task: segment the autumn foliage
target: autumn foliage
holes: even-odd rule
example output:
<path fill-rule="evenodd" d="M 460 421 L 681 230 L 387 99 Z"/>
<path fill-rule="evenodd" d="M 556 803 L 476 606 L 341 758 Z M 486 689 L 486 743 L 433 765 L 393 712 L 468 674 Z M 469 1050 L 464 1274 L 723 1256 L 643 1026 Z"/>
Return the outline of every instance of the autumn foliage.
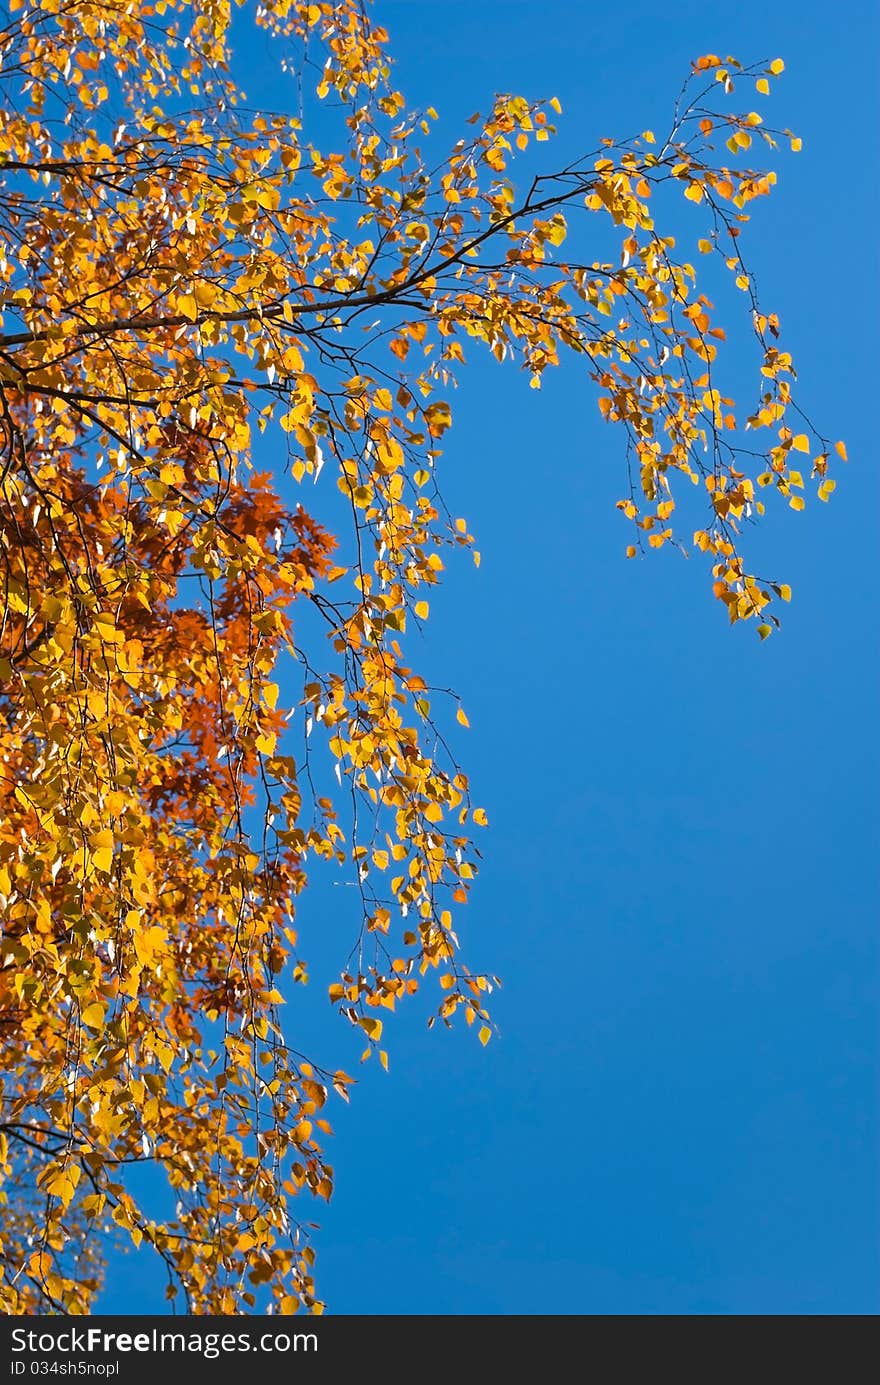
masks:
<path fill-rule="evenodd" d="M 220 0 L 10 0 L 0 36 L 0 525 L 3 615 L 0 630 L 0 1037 L 0 1307 L 7 1312 L 90 1311 L 100 1287 L 103 1251 L 114 1236 L 151 1248 L 167 1267 L 169 1295 L 192 1313 L 319 1310 L 308 1231 L 313 1199 L 331 1196 L 325 1103 L 353 1079 L 300 1056 L 284 1007 L 307 974 L 297 952 L 296 903 L 315 857 L 347 865 L 357 888 L 356 941 L 330 998 L 384 1062 L 383 1021 L 427 973 L 436 975 L 441 1019 L 462 1015 L 487 1042 L 489 977 L 471 974 L 459 956 L 453 921 L 477 868 L 471 831 L 486 822 L 448 748 L 453 720 L 406 661 L 407 628 L 424 620 L 448 556 L 473 544 L 465 522 L 446 513 L 436 479 L 452 384 L 470 352 L 516 362 L 534 388 L 565 350 L 581 356 L 604 419 L 621 424 L 622 512 L 632 523 L 630 554 L 684 541 L 706 554 L 715 592 L 731 618 L 770 634 L 789 588 L 749 572 L 740 539 L 773 494 L 798 510 L 812 481 L 827 500 L 834 451 L 793 404 L 794 369 L 773 314 L 760 306 L 741 248 L 749 204 L 773 189 L 761 158 L 792 138 L 747 108 L 783 69 L 779 59 L 750 69 L 710 55 L 697 61 L 668 131 L 600 147 L 557 173 L 537 172 L 518 192 L 508 172 L 517 153 L 541 165 L 560 104 L 499 94 L 450 151 L 439 153 L 435 111 L 413 112 L 393 84 L 381 15 L 352 0 L 310 5 L 269 0 L 236 16 L 235 32 L 259 25 L 306 92 L 301 117 L 255 112 L 237 88 L 229 6 Z M 722 333 L 691 258 L 662 226 L 663 205 L 697 219 L 693 257 L 724 266 L 743 297 L 742 329 L 753 336 L 761 389 L 743 410 L 724 394 Z M 131 1172 L 146 1163 L 170 1190 L 165 1221 L 144 1208 Z M 339 143 L 320 150 L 308 130 L 314 110 Z M 614 256 L 583 259 L 594 224 Z"/>

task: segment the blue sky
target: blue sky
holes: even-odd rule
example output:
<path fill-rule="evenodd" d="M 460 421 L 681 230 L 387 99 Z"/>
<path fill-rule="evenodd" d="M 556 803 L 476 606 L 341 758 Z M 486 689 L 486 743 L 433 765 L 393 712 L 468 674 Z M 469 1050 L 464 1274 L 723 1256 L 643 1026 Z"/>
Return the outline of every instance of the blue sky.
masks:
<path fill-rule="evenodd" d="M 763 295 L 779 311 L 809 410 L 851 455 L 831 504 L 773 516 L 753 548 L 795 592 L 781 633 L 760 646 L 751 630 L 729 630 L 700 563 L 665 553 L 626 563 L 627 528 L 613 507 L 621 492 L 622 438 L 601 424 L 590 385 L 575 362 L 548 376 L 537 393 L 517 373 L 476 359 L 458 392 L 443 462 L 443 492 L 477 537 L 483 566 L 452 565 L 415 658 L 421 670 L 460 691 L 473 728 L 457 742 L 492 826 L 482 843 L 486 859 L 462 933 L 471 962 L 503 976 L 494 1011 L 501 1034 L 483 1051 L 468 1034 L 425 1030 L 426 1006 L 414 1005 L 389 1027 L 390 1073 L 367 1064 L 350 1108 L 334 1108 L 336 1197 L 318 1212 L 318 1285 L 334 1313 L 875 1313 L 880 1305 L 877 1235 L 877 1012 L 876 483 L 871 371 L 876 320 L 875 19 L 871 4 L 631 4 L 611 10 L 574 3 L 379 0 L 374 10 L 391 31 L 399 82 L 413 103 L 437 106 L 447 137 L 497 89 L 561 98 L 560 154 L 592 149 L 598 136 L 661 126 L 692 57 L 707 51 L 786 59 L 771 115 L 804 137 L 804 153 L 781 158 L 777 194 L 756 211 L 749 237 Z M 298 1025 L 317 1052 L 352 1071 L 359 1047 L 325 1005 L 325 987 L 353 929 L 345 892 L 327 887 L 302 898 L 299 928 L 315 980 Z M 107 1311 L 162 1310 L 160 1277 L 133 1257 L 114 1264 Z M 732 350 L 733 373 L 752 368 Z"/>

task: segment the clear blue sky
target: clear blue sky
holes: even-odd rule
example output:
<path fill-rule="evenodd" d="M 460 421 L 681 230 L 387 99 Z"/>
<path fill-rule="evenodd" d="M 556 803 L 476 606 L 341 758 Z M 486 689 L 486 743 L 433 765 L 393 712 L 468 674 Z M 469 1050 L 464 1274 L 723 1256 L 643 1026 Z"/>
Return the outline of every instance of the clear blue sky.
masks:
<path fill-rule="evenodd" d="M 878 1163 L 876 461 L 873 367 L 876 327 L 876 22 L 873 3 L 632 3 L 616 7 L 489 0 L 378 0 L 410 101 L 439 108 L 448 137 L 497 88 L 562 99 L 561 150 L 592 149 L 598 136 L 660 126 L 692 57 L 708 51 L 787 61 L 771 112 L 804 137 L 804 153 L 780 161 L 778 194 L 756 212 L 749 241 L 764 296 L 781 314 L 805 402 L 831 435 L 846 437 L 851 459 L 830 505 L 779 513 L 756 547 L 795 591 L 782 634 L 759 646 L 751 630 L 728 630 L 700 565 L 664 552 L 645 562 L 625 562 L 626 527 L 612 506 L 621 491 L 621 438 L 600 424 L 590 385 L 572 364 L 531 392 L 520 375 L 476 360 L 458 394 L 444 461 L 444 494 L 479 538 L 481 571 L 462 561 L 435 600 L 419 666 L 460 690 L 473 727 L 457 743 L 490 818 L 483 869 L 463 931 L 470 960 L 504 977 L 494 1009 L 502 1034 L 483 1051 L 468 1034 L 425 1031 L 426 1006 L 415 1006 L 390 1026 L 391 1073 L 367 1064 L 351 1106 L 332 1110 L 337 1191 L 329 1210 L 319 1204 L 318 1284 L 332 1311 L 346 1313 L 731 1313 L 876 1312 L 880 1304 L 876 1167 Z M 353 930 L 345 891 L 327 889 L 303 897 L 299 924 L 315 983 L 299 1022 L 303 1045 L 352 1070 L 359 1046 L 326 1006 L 325 988 Z M 115 1262 L 106 1310 L 161 1310 L 161 1280 L 140 1257 Z"/>

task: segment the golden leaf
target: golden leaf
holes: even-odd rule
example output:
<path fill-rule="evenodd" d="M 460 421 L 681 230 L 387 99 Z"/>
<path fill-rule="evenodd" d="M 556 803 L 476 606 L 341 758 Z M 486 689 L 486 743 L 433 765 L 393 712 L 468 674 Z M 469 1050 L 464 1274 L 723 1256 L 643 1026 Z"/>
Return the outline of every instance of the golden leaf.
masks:
<path fill-rule="evenodd" d="M 114 846 L 114 836 L 112 831 L 108 829 L 102 829 L 90 836 L 89 842 L 91 855 L 94 864 L 97 869 L 106 873 L 110 872 L 113 864 Z"/>

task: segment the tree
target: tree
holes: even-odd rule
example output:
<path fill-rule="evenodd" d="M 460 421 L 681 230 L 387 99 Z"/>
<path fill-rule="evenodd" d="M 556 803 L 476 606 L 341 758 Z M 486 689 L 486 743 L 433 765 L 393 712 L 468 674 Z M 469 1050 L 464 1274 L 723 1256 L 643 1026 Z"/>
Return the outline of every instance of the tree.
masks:
<path fill-rule="evenodd" d="M 265 0 L 253 14 L 305 91 L 300 117 L 251 110 L 234 80 L 229 6 L 213 1 L 11 0 L 0 36 L 0 135 L 3 628 L 0 640 L 0 1021 L 2 1037 L 0 1304 L 5 1312 L 90 1310 L 109 1235 L 152 1247 L 189 1312 L 319 1311 L 308 1228 L 295 1218 L 299 1194 L 330 1198 L 333 1174 L 323 1154 L 328 1093 L 348 1099 L 352 1078 L 299 1055 L 282 1010 L 307 972 L 297 953 L 295 903 L 316 858 L 350 866 L 360 895 L 359 934 L 330 998 L 384 1064 L 382 1016 L 435 972 L 443 1021 L 460 1013 L 488 1043 L 490 977 L 470 972 L 459 956 L 452 911 L 466 902 L 478 855 L 470 833 L 487 822 L 448 746 L 448 712 L 405 661 L 406 626 L 424 622 L 448 552 L 473 546 L 466 522 L 447 514 L 436 480 L 452 385 L 470 347 L 519 361 L 534 388 L 564 348 L 583 357 L 604 419 L 622 424 L 629 477 L 619 507 L 634 526 L 628 555 L 676 542 L 675 505 L 697 518 L 693 544 L 709 557 L 714 590 L 732 622 L 752 620 L 765 639 L 790 589 L 748 571 L 740 536 L 763 512 L 762 487 L 803 508 L 804 463 L 827 500 L 833 449 L 792 401 L 793 365 L 740 253 L 748 202 L 771 192 L 775 174 L 751 166 L 752 148 L 800 141 L 730 102 L 736 88 L 765 94 L 784 64 L 698 59 L 665 134 L 612 142 L 517 192 L 507 171 L 515 155 L 551 138 L 560 103 L 500 95 L 445 157 L 436 154 L 435 112 L 412 113 L 392 82 L 386 35 L 359 0 L 312 4 Z M 714 307 L 654 209 L 683 195 L 702 218 L 698 252 L 728 269 L 743 297 L 764 386 L 749 414 L 725 396 Z M 159 1221 L 140 1202 L 130 1172 L 144 1163 L 163 1174 L 177 1208 Z M 585 218 L 612 250 L 595 263 L 569 251 Z M 336 483 L 334 535 L 295 496 L 323 496 Z M 306 136 L 319 106 L 340 147 L 324 153 Z M 270 472 L 255 469 L 254 432 L 268 436 L 259 451 L 285 454 Z"/>

